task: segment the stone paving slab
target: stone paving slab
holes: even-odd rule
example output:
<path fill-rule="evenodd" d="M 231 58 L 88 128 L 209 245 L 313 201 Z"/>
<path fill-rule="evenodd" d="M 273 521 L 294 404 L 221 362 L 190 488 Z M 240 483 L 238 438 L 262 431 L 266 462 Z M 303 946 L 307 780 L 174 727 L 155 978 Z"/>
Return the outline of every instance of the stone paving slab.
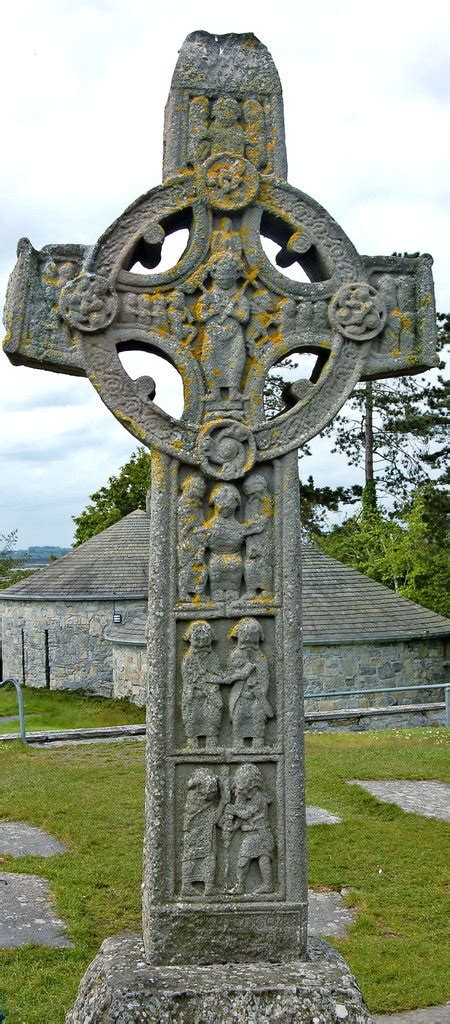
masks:
<path fill-rule="evenodd" d="M 55 947 L 68 947 L 72 945 L 66 933 L 65 923 L 57 916 L 51 902 L 49 885 L 46 879 L 33 875 L 0 872 L 0 948 L 14 948 L 32 944 Z"/>
<path fill-rule="evenodd" d="M 30 855 L 44 857 L 48 857 L 67 852 L 67 846 L 41 829 L 25 823 L 4 821 L 0 823 L 0 855 L 9 855 L 15 857 L 20 857 Z"/>
<path fill-rule="evenodd" d="M 442 782 L 433 781 L 377 780 L 350 780 L 349 784 L 358 785 L 382 802 L 395 804 L 405 811 L 436 819 L 450 821 L 450 785 Z"/>
<path fill-rule="evenodd" d="M 356 914 L 355 909 L 347 907 L 343 904 L 342 895 L 337 892 L 319 892 L 309 889 L 308 894 L 308 934 L 320 937 L 339 937 L 344 936 L 355 920 Z M 343 889 L 341 894 L 346 894 L 349 890 Z"/>
<path fill-rule="evenodd" d="M 392 1015 L 377 1015 L 373 1017 L 375 1024 L 450 1024 L 450 1002 L 443 1005 L 409 1011 L 402 1013 L 396 1013 Z"/>
<path fill-rule="evenodd" d="M 324 824 L 336 824 L 341 823 L 343 819 L 337 815 L 334 814 L 323 808 L 313 805 L 307 805 L 306 810 L 306 821 L 307 825 Z"/>

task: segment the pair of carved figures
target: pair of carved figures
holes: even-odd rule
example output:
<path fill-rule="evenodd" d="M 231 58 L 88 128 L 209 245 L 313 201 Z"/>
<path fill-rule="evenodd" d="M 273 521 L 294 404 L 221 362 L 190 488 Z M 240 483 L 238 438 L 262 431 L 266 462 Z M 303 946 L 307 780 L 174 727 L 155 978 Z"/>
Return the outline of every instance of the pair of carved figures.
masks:
<path fill-rule="evenodd" d="M 212 487 L 208 501 L 211 511 L 208 518 L 204 519 L 204 504 L 207 484 L 199 474 L 192 474 L 183 479 L 178 506 L 178 587 L 179 599 L 184 602 L 191 602 L 205 597 L 208 581 L 211 601 L 237 600 L 241 597 L 242 581 L 244 585 L 243 599 L 248 600 L 270 596 L 273 585 L 271 522 L 272 518 L 272 502 L 266 479 L 260 474 L 252 474 L 243 481 L 242 488 L 244 498 L 243 521 L 236 517 L 242 504 L 240 491 L 234 484 L 218 483 Z"/>
<path fill-rule="evenodd" d="M 228 635 L 237 642 L 228 658 L 226 668 L 222 669 L 219 659 L 213 648 L 215 634 L 210 624 L 202 619 L 191 623 L 184 636 L 190 647 L 183 659 L 181 667 L 182 683 L 182 717 L 190 748 L 197 748 L 204 739 L 206 750 L 216 750 L 222 720 L 223 702 L 221 687 L 230 687 L 228 711 L 232 729 L 232 741 L 234 749 L 241 749 L 247 742 L 254 750 L 264 746 L 266 722 L 274 714 L 268 698 L 270 680 L 267 659 L 260 647 L 264 635 L 260 623 L 252 618 L 243 618 L 232 627 Z"/>
<path fill-rule="evenodd" d="M 272 801 L 266 790 L 261 771 L 255 764 L 244 764 L 237 769 L 231 792 L 221 781 L 212 769 L 206 766 L 196 769 L 188 781 L 183 821 L 182 896 L 207 896 L 214 890 L 216 881 L 218 828 L 221 832 L 226 855 L 226 887 L 231 894 L 243 894 L 252 862 L 258 865 L 260 881 L 256 891 L 261 894 L 273 892 L 272 866 L 274 841 L 269 819 L 269 806 Z M 230 871 L 229 856 L 233 835 L 239 831 L 239 837 L 235 881 L 230 885 Z"/>

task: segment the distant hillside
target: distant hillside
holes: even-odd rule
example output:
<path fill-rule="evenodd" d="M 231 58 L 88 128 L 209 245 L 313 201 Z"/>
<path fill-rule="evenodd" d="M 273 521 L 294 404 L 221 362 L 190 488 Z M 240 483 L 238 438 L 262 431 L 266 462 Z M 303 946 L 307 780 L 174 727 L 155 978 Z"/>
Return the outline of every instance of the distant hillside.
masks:
<path fill-rule="evenodd" d="M 49 545 L 45 546 L 31 546 L 26 549 L 15 549 L 8 554 L 10 558 L 16 560 L 20 560 L 24 563 L 30 563 L 34 564 L 47 563 L 54 557 L 58 558 L 68 553 L 71 549 L 66 547 L 52 546 Z"/>

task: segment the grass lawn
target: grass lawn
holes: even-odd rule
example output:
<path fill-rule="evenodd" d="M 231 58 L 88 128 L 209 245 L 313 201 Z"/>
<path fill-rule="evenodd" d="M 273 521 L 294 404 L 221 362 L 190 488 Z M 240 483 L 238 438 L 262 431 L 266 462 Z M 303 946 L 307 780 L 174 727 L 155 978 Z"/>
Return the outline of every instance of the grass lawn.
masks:
<path fill-rule="evenodd" d="M 44 689 L 22 688 L 27 733 L 46 730 L 109 726 L 145 723 L 145 709 L 125 700 L 117 700 L 84 695 L 80 692 L 54 691 Z M 16 691 L 13 686 L 0 688 L 0 717 L 18 714 Z M 0 722 L 0 734 L 19 733 L 19 722 Z"/>
<path fill-rule="evenodd" d="M 310 734 L 307 739 L 308 800 L 344 817 L 342 825 L 309 827 L 309 877 L 311 887 L 352 887 L 350 902 L 358 908 L 358 918 L 347 938 L 333 941 L 350 963 L 372 1012 L 385 1012 L 444 1002 L 449 996 L 444 934 L 446 924 L 444 843 L 448 830 L 446 823 L 405 813 L 392 805 L 382 804 L 361 789 L 346 784 L 347 778 L 445 779 L 449 737 L 444 729 L 414 729 L 352 734 Z M 72 1003 L 81 977 L 104 937 L 140 927 L 140 892 L 143 819 L 144 744 L 129 742 L 52 749 L 24 749 L 17 743 L 5 745 L 0 755 L 2 816 L 42 826 L 69 845 L 69 853 L 52 858 L 5 858 L 3 870 L 38 873 L 48 878 L 60 914 L 66 919 L 74 947 L 62 950 L 34 947 L 0 952 L 4 1024 L 63 1024 L 65 1013 Z"/>

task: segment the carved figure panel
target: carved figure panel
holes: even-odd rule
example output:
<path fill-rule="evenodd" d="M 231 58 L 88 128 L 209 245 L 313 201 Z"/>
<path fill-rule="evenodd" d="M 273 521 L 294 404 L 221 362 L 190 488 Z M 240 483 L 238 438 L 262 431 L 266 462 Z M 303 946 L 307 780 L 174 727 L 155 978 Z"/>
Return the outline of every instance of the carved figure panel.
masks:
<path fill-rule="evenodd" d="M 241 487 L 227 482 L 218 482 L 208 487 L 207 482 L 197 473 L 188 473 L 181 477 L 180 494 L 178 501 L 178 601 L 197 606 L 210 603 L 233 604 L 257 603 L 274 597 L 273 546 L 273 502 L 270 473 L 252 472 L 244 480 Z M 234 445 L 234 439 L 232 434 L 222 441 Z"/>
<path fill-rule="evenodd" d="M 265 763 L 255 764 L 247 761 L 227 764 L 205 763 L 197 765 L 179 763 L 176 767 L 174 784 L 178 809 L 178 819 L 183 823 L 175 845 L 175 885 L 182 898 L 198 900 L 213 896 L 220 900 L 271 898 L 279 894 L 279 857 L 282 850 L 280 824 L 277 820 L 276 765 Z"/>
<path fill-rule="evenodd" d="M 208 157 L 227 152 L 245 157 L 258 168 L 262 168 L 268 161 L 265 133 L 265 121 L 263 104 L 257 100 L 250 98 L 240 101 L 232 97 L 222 97 L 210 102 L 206 96 L 196 96 L 191 99 L 189 107 L 189 130 L 190 140 L 189 161 L 194 164 L 204 162 Z M 270 166 L 266 166 L 266 172 L 270 171 Z"/>
<path fill-rule="evenodd" d="M 246 750 L 260 751 L 271 748 L 280 741 L 278 728 L 276 683 L 272 655 L 274 644 L 274 620 L 267 616 L 259 618 L 244 616 L 236 620 L 224 619 L 194 619 L 187 624 L 181 620 L 178 624 L 178 671 L 175 708 L 175 732 L 176 746 L 184 750 L 213 752 L 227 750 L 242 752 Z"/>

